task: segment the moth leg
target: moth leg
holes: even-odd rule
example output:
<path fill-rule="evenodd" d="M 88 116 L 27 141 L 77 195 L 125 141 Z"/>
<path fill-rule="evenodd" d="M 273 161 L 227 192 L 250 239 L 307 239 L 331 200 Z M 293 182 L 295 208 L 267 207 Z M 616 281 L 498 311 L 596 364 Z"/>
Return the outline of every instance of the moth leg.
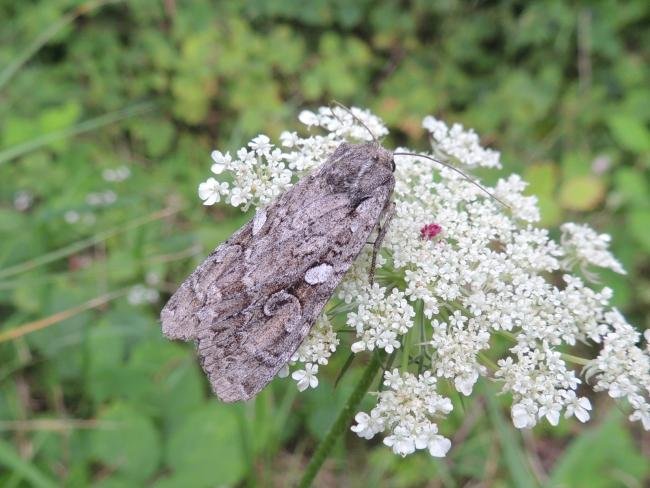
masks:
<path fill-rule="evenodd" d="M 373 248 L 371 261 L 371 265 L 369 271 L 369 280 L 371 287 L 374 283 L 374 276 L 376 265 L 376 258 L 389 227 L 389 225 L 396 212 L 396 207 L 395 203 L 391 201 L 386 206 L 383 212 L 384 214 L 384 218 L 383 223 L 378 223 L 378 234 L 373 244 Z"/>

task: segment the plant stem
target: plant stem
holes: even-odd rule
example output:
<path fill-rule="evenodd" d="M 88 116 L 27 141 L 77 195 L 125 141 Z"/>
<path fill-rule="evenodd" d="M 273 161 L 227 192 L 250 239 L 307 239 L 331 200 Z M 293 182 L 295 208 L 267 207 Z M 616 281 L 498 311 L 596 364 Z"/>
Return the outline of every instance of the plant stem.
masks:
<path fill-rule="evenodd" d="M 318 446 L 312 457 L 310 462 L 306 469 L 300 482 L 298 487 L 305 488 L 310 486 L 320 469 L 323 463 L 332 450 L 336 442 L 346 430 L 355 412 L 358 405 L 364 397 L 377 373 L 381 364 L 378 353 L 374 353 L 371 358 L 361 378 L 327 434 Z"/>
<path fill-rule="evenodd" d="M 402 346 L 401 367 L 401 372 L 407 372 L 408 370 L 410 356 L 410 352 L 412 340 L 412 330 L 410 330 L 405 334 L 403 336 Z"/>
<path fill-rule="evenodd" d="M 562 358 L 566 361 L 571 362 L 579 365 L 586 366 L 592 362 L 588 359 L 569 354 L 570 353 L 562 353 Z"/>

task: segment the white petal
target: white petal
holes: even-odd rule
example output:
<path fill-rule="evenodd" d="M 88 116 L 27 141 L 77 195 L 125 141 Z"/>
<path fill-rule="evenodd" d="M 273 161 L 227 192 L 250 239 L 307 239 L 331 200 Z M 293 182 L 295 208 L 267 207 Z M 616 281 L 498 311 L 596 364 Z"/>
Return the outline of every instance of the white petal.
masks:
<path fill-rule="evenodd" d="M 512 406 L 511 411 L 511 416 L 515 427 L 521 429 L 525 428 L 529 428 L 535 425 L 535 420 L 528 412 L 524 405 L 517 404 Z"/>
<path fill-rule="evenodd" d="M 204 200 L 203 205 L 208 206 L 212 205 L 219 201 L 219 196 L 220 195 L 213 193 Z"/>
<path fill-rule="evenodd" d="M 443 436 L 437 435 L 429 442 L 429 451 L 432 457 L 445 457 L 451 446 L 451 441 Z"/>
<path fill-rule="evenodd" d="M 560 412 L 557 410 L 551 410 L 547 412 L 545 416 L 551 425 L 556 426 L 558 425 L 560 416 Z"/>
<path fill-rule="evenodd" d="M 235 207 L 238 207 L 243 201 L 243 200 L 240 195 L 236 194 L 231 194 L 231 205 Z"/>
<path fill-rule="evenodd" d="M 580 407 L 586 410 L 591 410 L 592 408 L 591 404 L 589 399 L 585 397 L 582 397 L 578 399 L 578 403 Z"/>
<path fill-rule="evenodd" d="M 420 435 L 415 438 L 415 445 L 416 449 L 423 449 L 428 447 L 429 441 L 429 436 L 426 434 L 422 434 L 424 435 Z"/>
<path fill-rule="evenodd" d="M 392 435 L 384 438 L 383 441 L 384 444 L 389 447 L 392 447 L 395 442 L 396 438 L 394 435 Z"/>
<path fill-rule="evenodd" d="M 590 416 L 589 412 L 587 410 L 580 408 L 576 408 L 574 414 L 577 419 L 581 422 L 585 422 L 589 420 Z"/>
<path fill-rule="evenodd" d="M 477 378 L 471 377 L 461 376 L 463 377 L 455 377 L 454 383 L 456 390 L 466 396 L 470 396 Z"/>
<path fill-rule="evenodd" d="M 289 368 L 287 364 L 284 364 L 281 369 L 278 371 L 277 376 L 281 378 L 286 378 L 289 374 Z"/>
<path fill-rule="evenodd" d="M 303 370 L 297 370 L 293 372 L 291 376 L 294 380 L 299 381 L 301 381 L 306 376 L 306 372 Z"/>
<path fill-rule="evenodd" d="M 308 126 L 317 125 L 318 123 L 318 117 L 312 112 L 307 110 L 303 110 L 299 115 L 298 118 L 300 122 Z"/>

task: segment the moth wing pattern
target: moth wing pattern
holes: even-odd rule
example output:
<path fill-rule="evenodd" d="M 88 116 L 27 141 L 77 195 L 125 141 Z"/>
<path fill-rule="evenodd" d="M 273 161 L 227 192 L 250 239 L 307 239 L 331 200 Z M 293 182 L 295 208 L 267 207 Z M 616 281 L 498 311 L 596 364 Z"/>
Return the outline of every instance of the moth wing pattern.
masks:
<path fill-rule="evenodd" d="M 281 195 L 211 253 L 182 284 L 161 311 L 162 331 L 169 338 L 196 342 L 200 362 L 217 396 L 227 402 L 250 399 L 269 383 L 300 345 L 339 283 L 365 245 L 390 199 L 394 185 L 394 178 L 387 158 L 392 162 L 392 153 L 373 143 L 355 145 L 343 143 L 323 165 Z"/>

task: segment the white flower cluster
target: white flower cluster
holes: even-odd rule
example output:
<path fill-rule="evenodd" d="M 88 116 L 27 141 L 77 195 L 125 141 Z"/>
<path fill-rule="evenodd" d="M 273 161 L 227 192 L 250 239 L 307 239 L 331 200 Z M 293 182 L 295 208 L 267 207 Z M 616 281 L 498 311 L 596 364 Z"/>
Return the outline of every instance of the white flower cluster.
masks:
<path fill-rule="evenodd" d="M 347 325 L 355 329 L 359 340 L 351 345 L 351 350 L 356 353 L 366 350 L 372 351 L 376 348 L 385 350 L 389 354 L 400 346 L 399 337 L 405 334 L 413 324 L 412 318 L 415 314 L 414 310 L 405 298 L 405 294 L 394 287 L 390 292 L 385 288 L 376 284 L 362 288 L 356 296 L 357 306 L 357 311 L 348 313 L 347 318 Z"/>
<path fill-rule="evenodd" d="M 261 135 L 254 139 L 248 144 L 248 148 L 241 148 L 236 152 L 237 159 L 233 160 L 230 153 L 212 152 L 213 163 L 211 169 L 214 174 L 219 175 L 225 171 L 231 172 L 234 179 L 232 185 L 226 182 L 218 182 L 213 176 L 199 186 L 199 197 L 204 201 L 204 205 L 212 205 L 224 198 L 226 202 L 233 206 L 247 210 L 252 205 L 265 205 L 274 199 L 290 184 L 292 174 L 282 159 L 283 154 L 281 150 L 273 146 L 267 136 Z"/>
<path fill-rule="evenodd" d="M 301 123 L 309 127 L 314 126 L 322 128 L 326 130 L 331 134 L 338 138 L 360 140 L 370 140 L 377 139 L 388 134 L 388 131 L 381 121 L 368 110 L 364 110 L 354 107 L 348 110 L 338 107 L 320 107 L 317 113 L 305 110 L 300 113 L 298 117 Z"/>
<path fill-rule="evenodd" d="M 588 367 L 588 376 L 594 375 L 596 380 L 594 389 L 598 391 L 607 391 L 612 398 L 626 398 L 634 410 L 628 419 L 641 422 L 645 430 L 650 430 L 650 404 L 647 400 L 650 396 L 650 329 L 645 331 L 645 351 L 636 345 L 640 339 L 640 334 L 629 325 L 617 310 L 613 310 L 607 313 L 606 320 L 613 327 L 603 336 L 603 347 L 598 356 Z"/>
<path fill-rule="evenodd" d="M 317 135 L 307 138 L 301 138 L 294 132 L 283 132 L 280 138 L 283 146 L 291 151 L 285 152 L 274 146 L 266 135 L 259 135 L 248 144 L 248 148 L 242 148 L 237 151 L 235 160 L 228 152 L 213 151 L 211 171 L 216 175 L 220 175 L 226 170 L 232 177 L 232 183 L 220 181 L 212 177 L 199 185 L 198 193 L 205 205 L 212 205 L 222 200 L 235 207 L 241 207 L 245 212 L 252 206 L 265 206 L 290 186 L 294 175 L 298 177 L 323 163 L 337 146 L 346 138 L 364 140 L 371 138 L 368 129 L 378 136 L 388 132 L 377 117 L 368 112 L 355 108 L 351 109 L 352 114 L 339 107 L 334 108 L 322 108 L 316 113 L 304 111 L 299 116 L 300 120 L 308 126 L 319 126 L 327 128 L 329 132 L 326 136 Z M 354 117 L 358 117 L 369 129 L 359 126 Z"/>
<path fill-rule="evenodd" d="M 563 350 L 580 342 L 602 343 L 602 351 L 588 369 L 597 390 L 607 390 L 612 397 L 627 399 L 633 410 L 631 418 L 650 428 L 650 351 L 639 347 L 639 335 L 610 305 L 611 289 L 596 290 L 584 283 L 593 277 L 585 266 L 608 268 L 622 274 L 623 268 L 608 250 L 609 238 L 583 225 L 564 224 L 560 244 L 551 239 L 547 230 L 533 226 L 540 219 L 536 198 L 522 194 L 527 184 L 516 174 L 500 180 L 487 191 L 508 205 L 508 209 L 489 197 L 480 188 L 435 161 L 416 155 L 397 155 L 393 199 L 397 207 L 377 263 L 377 283 L 369 286 L 370 245 L 364 250 L 337 290 L 341 302 L 329 309 L 329 313 L 347 314 L 346 323 L 357 335 L 350 346 L 354 352 L 382 350 L 387 354 L 409 355 L 402 359 L 403 369 L 388 373 L 375 410 L 357 415 L 355 431 L 365 438 L 386 431 L 385 442 L 402 455 L 427 447 L 433 455 L 445 455 L 450 442 L 438 435 L 432 417 L 441 418 L 451 410 L 451 403 L 436 392 L 436 378 L 448 380 L 458 392 L 469 396 L 480 377 L 492 374 L 513 398 L 512 421 L 519 428 L 531 428 L 544 418 L 555 426 L 562 415 L 588 421 L 592 403 L 576 391 L 581 383 Z M 352 108 L 359 121 L 343 109 L 320 108 L 317 112 L 302 112 L 299 118 L 306 126 L 323 128 L 327 134 L 301 137 L 296 132 L 284 132 L 280 137 L 283 150 L 274 147 L 266 136 L 258 136 L 232 160 L 228 154 L 213 152 L 213 173 L 231 172 L 232 184 L 212 178 L 200 186 L 199 193 L 205 204 L 213 204 L 223 197 L 227 203 L 244 208 L 266 204 L 306 172 L 320 165 L 340 143 L 350 139 L 365 140 L 388 133 L 380 120 L 368 112 Z M 470 169 L 476 167 L 500 168 L 498 153 L 481 147 L 476 133 L 427 117 L 423 124 L 431 135 L 432 151 L 426 155 Z M 321 319 L 291 361 L 302 366 L 292 374 L 301 390 L 318 385 L 317 372 L 339 344 L 328 320 Z M 495 337 L 511 342 L 506 354 L 485 362 Z M 407 366 L 415 363 L 425 373 L 414 376 Z M 584 278 L 568 274 L 575 263 Z"/>
<path fill-rule="evenodd" d="M 518 428 L 531 428 L 536 425 L 539 418 L 546 418 L 553 426 L 558 424 L 562 409 L 566 407 L 565 416 L 568 417 L 574 413 L 578 419 L 584 422 L 589 418 L 588 410 L 592 410 L 588 399 L 575 397 L 575 389 L 580 382 L 574 373 L 566 368 L 566 364 L 561 358 L 561 354 L 547 344 L 529 346 L 523 342 L 510 350 L 516 355 L 516 361 L 511 357 L 499 360 L 499 369 L 496 373 L 496 377 L 501 377 L 505 379 L 504 389 L 512 392 L 515 401 L 511 410 L 514 425 Z"/>
<path fill-rule="evenodd" d="M 117 194 L 111 190 L 108 190 L 100 192 L 93 192 L 86 195 L 86 203 L 91 206 L 108 206 L 116 202 L 117 198 Z"/>
<path fill-rule="evenodd" d="M 423 120 L 423 126 L 430 134 L 434 151 L 439 154 L 453 160 L 457 163 L 470 167 L 479 166 L 493 168 L 500 168 L 500 153 L 496 151 L 481 147 L 478 135 L 471 129 L 466 131 L 461 124 L 456 123 L 449 127 L 443 122 L 432 116 L 426 116 Z"/>
<path fill-rule="evenodd" d="M 487 368 L 477 361 L 478 354 L 482 351 L 489 348 L 490 334 L 481 324 L 479 320 L 473 318 L 469 319 L 456 310 L 449 318 L 448 323 L 440 322 L 435 318 L 431 323 L 433 329 L 430 344 L 433 348 L 433 353 L 446 359 L 442 361 L 435 361 L 435 372 L 438 377 L 450 378 L 454 380 L 455 389 L 466 396 L 470 395 L 479 376 L 487 374 Z"/>
<path fill-rule="evenodd" d="M 156 303 L 159 298 L 159 292 L 154 288 L 149 287 L 142 284 L 137 284 L 130 289 L 128 293 L 127 298 L 128 302 L 132 305 L 138 305 Z"/>
<path fill-rule="evenodd" d="M 413 453 L 417 449 L 427 449 L 433 457 L 444 457 L 451 446 L 451 441 L 439 434 L 435 420 L 448 414 L 453 408 L 450 399 L 442 396 L 437 392 L 437 379 L 428 371 L 417 376 L 410 373 L 401 373 L 395 368 L 392 372 L 385 372 L 383 384 L 386 389 L 378 393 L 378 402 L 369 414 L 360 411 L 355 417 L 356 424 L 352 428 L 359 436 L 369 440 L 382 431 L 391 434 L 384 438 L 384 444 L 392 448 L 393 452 L 402 456 Z"/>
<path fill-rule="evenodd" d="M 129 178 L 131 174 L 129 167 L 124 165 L 114 168 L 107 168 L 102 171 L 102 177 L 105 181 L 110 182 L 120 182 L 125 180 Z"/>
<path fill-rule="evenodd" d="M 292 374 L 292 378 L 296 380 L 299 391 L 303 391 L 310 387 L 315 389 L 318 384 L 317 374 L 318 372 L 318 365 L 324 365 L 328 364 L 329 357 L 335 352 L 339 343 L 339 339 L 334 331 L 330 322 L 324 313 L 316 322 L 308 335 L 291 358 L 289 362 L 278 374 L 281 377 L 286 377 L 289 373 L 289 367 L 301 363 L 305 367 L 295 370 Z"/>
<path fill-rule="evenodd" d="M 626 273 L 620 262 L 614 258 L 608 250 L 611 238 L 608 234 L 597 234 L 594 230 L 587 226 L 573 223 L 566 223 L 561 226 L 562 235 L 561 240 L 562 245 L 566 252 L 567 258 L 565 265 L 566 269 L 571 269 L 571 264 L 575 262 L 584 267 L 588 265 L 592 265 L 603 268 L 608 268 L 620 274 Z"/>

